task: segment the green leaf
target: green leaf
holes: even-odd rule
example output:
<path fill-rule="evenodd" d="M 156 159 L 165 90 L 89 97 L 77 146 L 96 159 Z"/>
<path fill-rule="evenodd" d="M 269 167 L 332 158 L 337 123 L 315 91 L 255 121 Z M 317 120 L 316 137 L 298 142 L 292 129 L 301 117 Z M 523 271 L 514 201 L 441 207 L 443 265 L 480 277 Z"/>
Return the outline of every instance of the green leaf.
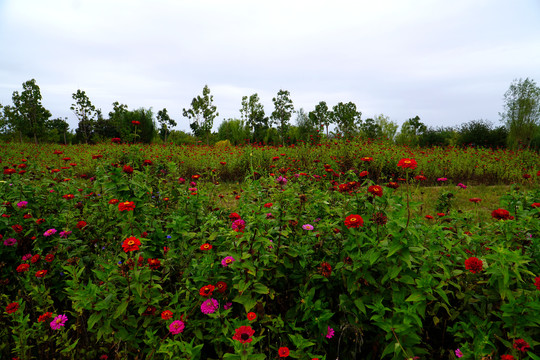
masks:
<path fill-rule="evenodd" d="M 246 313 L 250 311 L 256 304 L 258 300 L 253 299 L 249 294 L 245 295 L 240 295 L 233 299 L 233 301 L 241 304 L 245 306 Z"/>
<path fill-rule="evenodd" d="M 422 300 L 425 300 L 426 298 L 425 294 L 416 292 L 410 295 L 405 301 L 414 302 Z"/>
<path fill-rule="evenodd" d="M 99 312 L 96 312 L 91 314 L 88 320 L 88 330 L 91 330 L 95 323 L 102 319 L 103 314 Z"/>
<path fill-rule="evenodd" d="M 117 308 L 113 316 L 113 319 L 115 319 L 119 317 L 124 314 L 129 303 L 129 301 L 122 301 L 118 307 Z"/>
<path fill-rule="evenodd" d="M 269 288 L 266 286 L 260 283 L 255 283 L 254 288 L 253 286 L 253 291 L 260 294 L 268 294 L 269 292 Z"/>

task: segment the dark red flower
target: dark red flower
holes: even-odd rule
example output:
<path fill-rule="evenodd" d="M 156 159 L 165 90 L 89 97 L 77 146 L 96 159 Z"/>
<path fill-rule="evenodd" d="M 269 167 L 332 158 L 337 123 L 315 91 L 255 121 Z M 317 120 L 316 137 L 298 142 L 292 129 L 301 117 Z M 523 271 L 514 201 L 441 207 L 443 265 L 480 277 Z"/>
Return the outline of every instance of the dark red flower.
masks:
<path fill-rule="evenodd" d="M 220 293 L 224 293 L 227 289 L 227 284 L 223 281 L 218 281 L 215 286 L 216 287 L 218 292 Z"/>
<path fill-rule="evenodd" d="M 124 172 L 128 174 L 132 174 L 133 173 L 133 169 L 132 167 L 128 165 L 124 165 L 123 169 L 123 173 Z"/>
<path fill-rule="evenodd" d="M 29 264 L 24 263 L 19 265 L 18 265 L 16 269 L 17 273 L 18 271 L 19 273 L 28 271 L 30 266 Z"/>
<path fill-rule="evenodd" d="M 38 318 L 38 322 L 44 322 L 48 320 L 48 319 L 52 317 L 52 313 L 50 312 L 45 312 L 45 313 L 39 316 Z"/>
<path fill-rule="evenodd" d="M 530 345 L 523 339 L 515 339 L 513 345 L 514 349 L 516 349 L 522 352 L 526 352 L 530 349 Z"/>
<path fill-rule="evenodd" d="M 499 220 L 512 220 L 514 217 L 510 215 L 509 211 L 504 209 L 498 208 L 500 209 L 494 210 L 491 214 L 492 218 Z"/>
<path fill-rule="evenodd" d="M 40 255 L 38 254 L 34 254 L 36 255 L 33 255 L 31 259 L 31 263 L 33 263 L 33 264 L 39 261 L 40 259 Z"/>
<path fill-rule="evenodd" d="M 63 195 L 62 197 L 67 200 L 70 200 L 74 198 L 74 195 L 72 194 L 65 194 L 67 195 Z"/>
<path fill-rule="evenodd" d="M 332 270 L 332 268 L 330 264 L 326 262 L 322 262 L 319 268 L 319 273 L 320 271 L 321 275 L 327 278 L 331 276 Z"/>
<path fill-rule="evenodd" d="M 13 225 L 12 228 L 16 233 L 19 233 L 23 231 L 23 227 L 22 226 L 17 224 L 18 225 Z"/>
<path fill-rule="evenodd" d="M 505 355 L 501 355 L 501 360 L 515 360 L 515 359 L 512 355 L 504 354 Z"/>
<path fill-rule="evenodd" d="M 152 306 L 148 306 L 146 310 L 141 314 L 144 316 L 154 316 L 156 311 L 156 307 Z"/>
<path fill-rule="evenodd" d="M 472 274 L 482 271 L 483 266 L 483 262 L 479 259 L 475 257 L 471 257 L 466 260 L 465 261 L 465 268 L 471 272 Z"/>
<path fill-rule="evenodd" d="M 375 196 L 381 197 L 383 194 L 383 190 L 381 186 L 377 185 L 373 185 L 368 187 L 368 191 L 369 193 L 374 195 Z"/>
<path fill-rule="evenodd" d="M 136 125 L 140 125 L 140 121 L 138 121 L 134 120 L 133 122 L 132 120 L 132 124 L 138 126 Z"/>
<path fill-rule="evenodd" d="M 238 341 L 242 343 L 249 343 L 253 341 L 252 336 L 254 335 L 255 331 L 249 326 L 240 326 L 239 328 L 235 329 L 235 334 L 233 337 L 233 339 Z"/>
<path fill-rule="evenodd" d="M 347 216 L 344 222 L 347 228 L 355 228 L 362 227 L 363 225 L 363 218 L 359 215 L 352 214 L 352 215 Z"/>
<path fill-rule="evenodd" d="M 50 253 L 51 254 L 47 254 L 45 257 L 45 261 L 50 263 L 51 262 L 54 260 L 54 254 Z"/>
<path fill-rule="evenodd" d="M 229 215 L 229 219 L 234 222 L 236 220 L 241 219 L 241 216 L 239 214 L 235 213 L 232 213 Z"/>
<path fill-rule="evenodd" d="M 478 203 L 482 201 L 482 199 L 478 198 L 470 198 L 469 201 L 474 203 Z"/>
<path fill-rule="evenodd" d="M 538 291 L 539 290 L 540 292 L 540 275 L 539 277 L 535 277 L 535 285 Z"/>
<path fill-rule="evenodd" d="M 19 303 L 15 302 L 14 302 L 7 305 L 5 311 L 9 314 L 16 312 L 19 308 Z"/>
<path fill-rule="evenodd" d="M 87 226 L 87 222 L 83 221 L 79 221 L 76 226 L 77 228 L 81 230 L 82 229 Z"/>
<path fill-rule="evenodd" d="M 41 270 L 37 271 L 35 275 L 37 278 L 41 278 L 45 276 L 47 274 L 47 270 Z"/>
<path fill-rule="evenodd" d="M 154 270 L 157 270 L 161 265 L 160 260 L 158 259 L 149 259 L 147 260 L 150 268 Z"/>

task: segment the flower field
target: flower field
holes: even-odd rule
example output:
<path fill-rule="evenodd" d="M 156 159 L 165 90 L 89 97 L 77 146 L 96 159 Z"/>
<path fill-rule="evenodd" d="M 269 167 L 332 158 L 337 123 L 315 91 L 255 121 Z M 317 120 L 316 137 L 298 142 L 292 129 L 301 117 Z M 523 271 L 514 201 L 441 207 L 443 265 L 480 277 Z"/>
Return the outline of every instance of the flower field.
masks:
<path fill-rule="evenodd" d="M 0 275 L 1 297 L 0 358 L 13 359 L 383 359 L 540 359 L 540 155 L 527 151 L 444 148 L 416 149 L 373 142 L 342 141 L 288 147 L 254 146 L 233 147 L 225 144 L 214 146 L 131 145 L 116 143 L 79 146 L 1 144 L 0 149 L 2 172 L 0 176 Z M 490 219 L 481 219 L 475 210 L 458 210 L 436 198 L 447 211 L 427 214 L 411 194 L 425 185 L 464 189 L 473 184 L 515 184 L 492 210 Z M 229 193 L 227 183 L 239 182 L 240 189 Z M 475 206 L 483 200 L 472 195 L 470 201 Z"/>

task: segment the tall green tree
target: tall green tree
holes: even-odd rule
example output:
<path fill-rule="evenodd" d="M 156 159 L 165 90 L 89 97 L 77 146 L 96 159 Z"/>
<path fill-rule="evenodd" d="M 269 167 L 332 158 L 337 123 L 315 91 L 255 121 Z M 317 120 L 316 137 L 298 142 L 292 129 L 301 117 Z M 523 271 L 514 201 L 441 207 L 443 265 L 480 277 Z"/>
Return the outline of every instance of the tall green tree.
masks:
<path fill-rule="evenodd" d="M 246 125 L 250 130 L 253 141 L 261 141 L 264 139 L 265 133 L 268 128 L 268 119 L 265 115 L 264 106 L 260 102 L 259 96 L 256 92 L 249 97 L 245 96 L 242 98 L 241 109 L 240 108 L 241 119 Z"/>
<path fill-rule="evenodd" d="M 67 135 L 69 127 L 66 117 L 65 119 L 58 118 L 51 120 L 47 122 L 47 127 L 51 140 L 57 142 L 63 142 L 59 139 L 62 138 L 65 145 L 67 145 Z"/>
<path fill-rule="evenodd" d="M 504 122 L 509 132 L 508 141 L 509 146 L 513 148 L 520 147 L 530 147 L 531 142 L 533 135 L 537 130 L 540 125 L 540 89 L 534 80 L 527 78 L 525 80 L 519 79 L 514 80 L 507 91 L 504 95 L 504 111 L 500 114 L 502 123 Z"/>
<path fill-rule="evenodd" d="M 214 119 L 219 115 L 217 108 L 213 103 L 213 97 L 210 93 L 209 85 L 204 85 L 202 97 L 198 96 L 192 100 L 190 109 L 183 109 L 183 116 L 191 120 L 190 126 L 196 136 L 205 136 L 207 141 L 207 145 L 209 145 L 209 139 L 213 124 Z"/>
<path fill-rule="evenodd" d="M 328 138 L 328 130 L 329 126 L 332 122 L 332 117 L 328 107 L 325 101 L 320 101 L 318 105 L 316 105 L 314 110 L 309 113 L 309 118 L 312 122 L 317 128 L 319 130 L 325 127 L 326 129 L 326 135 Z"/>
<path fill-rule="evenodd" d="M 165 142 L 167 142 L 167 138 L 171 128 L 177 125 L 176 121 L 171 118 L 170 117 L 166 108 L 165 108 L 157 112 L 157 119 L 160 125 L 161 125 L 160 130 L 160 134 L 164 141 Z"/>
<path fill-rule="evenodd" d="M 98 114 L 95 107 L 91 102 L 85 92 L 79 89 L 77 92 L 72 94 L 72 98 L 76 101 L 71 105 L 70 109 L 74 112 L 78 120 L 78 127 L 76 130 L 77 135 L 79 136 L 88 144 L 94 133 L 95 129 L 95 125 L 97 118 Z"/>
<path fill-rule="evenodd" d="M 358 134 L 359 127 L 362 123 L 361 118 L 362 113 L 358 111 L 355 104 L 351 102 L 345 103 L 340 102 L 334 106 L 331 114 L 333 121 L 337 126 L 339 132 L 346 138 L 351 138 Z"/>
<path fill-rule="evenodd" d="M 410 118 L 403 123 L 401 127 L 400 133 L 396 136 L 396 142 L 400 144 L 407 144 L 413 146 L 417 146 L 419 143 L 419 138 L 423 133 L 427 131 L 427 127 L 421 120 L 419 116 L 415 116 L 414 118 Z"/>
<path fill-rule="evenodd" d="M 294 112 L 294 108 L 292 100 L 290 99 L 290 95 L 289 91 L 285 90 L 279 90 L 276 97 L 275 96 L 272 100 L 274 104 L 274 110 L 271 115 L 272 123 L 277 125 L 278 132 L 280 133 L 282 144 L 284 144 L 285 138 L 291 117 Z"/>
<path fill-rule="evenodd" d="M 22 94 L 17 91 L 13 92 L 12 99 L 17 116 L 13 116 L 12 119 L 17 123 L 12 125 L 17 128 L 22 132 L 25 127 L 33 135 L 35 143 L 38 144 L 38 134 L 44 133 L 46 121 L 51 117 L 51 113 L 41 105 L 42 96 L 39 87 L 36 83 L 35 78 L 24 83 Z"/>

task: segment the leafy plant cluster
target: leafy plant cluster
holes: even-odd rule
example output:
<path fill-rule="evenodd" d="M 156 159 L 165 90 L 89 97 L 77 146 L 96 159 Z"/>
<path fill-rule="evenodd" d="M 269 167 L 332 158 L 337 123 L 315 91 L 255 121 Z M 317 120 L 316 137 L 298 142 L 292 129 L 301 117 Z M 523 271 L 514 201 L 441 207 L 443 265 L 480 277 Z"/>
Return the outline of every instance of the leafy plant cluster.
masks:
<path fill-rule="evenodd" d="M 252 170 L 233 200 L 220 196 L 212 170 L 189 173 L 170 157 L 156 165 L 143 148 L 111 145 L 111 152 L 121 154 L 112 164 L 109 153 L 86 160 L 79 152 L 80 164 L 56 171 L 56 162 L 70 163 L 60 150 L 44 159 L 17 159 L 29 172 L 3 171 L 0 187 L 1 283 L 0 354 L 4 357 L 60 359 L 270 359 L 279 357 L 301 359 L 400 359 L 407 358 L 453 359 L 458 350 L 468 358 L 511 356 L 538 359 L 535 352 L 540 345 L 540 245 L 540 190 L 513 190 L 501 199 L 501 209 L 494 209 L 492 221 L 478 223 L 473 213 L 452 210 L 444 214 L 416 217 L 412 215 L 422 204 L 410 201 L 410 191 L 396 193 L 394 185 L 379 183 L 360 175 L 376 160 L 359 162 L 357 172 L 347 171 L 337 177 L 276 167 L 273 175 Z M 393 166 L 404 177 L 400 185 L 409 189 L 423 167 L 407 157 Z M 78 166 L 92 166 L 92 177 L 79 175 Z M 89 148 L 68 148 L 75 153 Z M 232 211 L 227 202 L 236 202 Z"/>

